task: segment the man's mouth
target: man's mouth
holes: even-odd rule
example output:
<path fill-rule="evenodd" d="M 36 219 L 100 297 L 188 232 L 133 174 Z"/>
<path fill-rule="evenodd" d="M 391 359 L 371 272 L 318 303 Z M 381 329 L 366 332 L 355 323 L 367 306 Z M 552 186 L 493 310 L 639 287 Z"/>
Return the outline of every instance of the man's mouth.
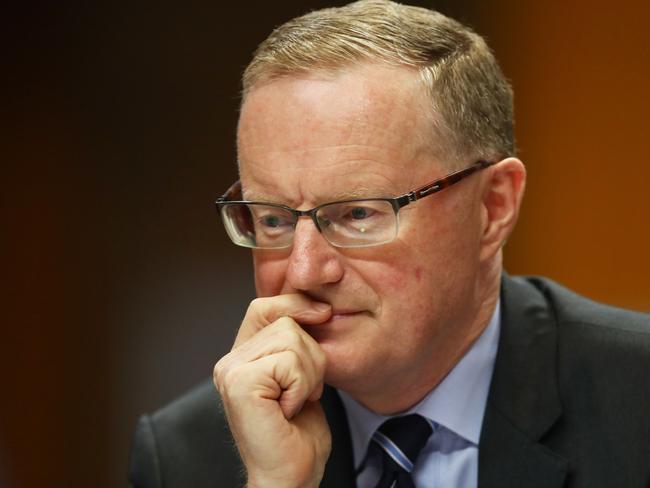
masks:
<path fill-rule="evenodd" d="M 334 321 L 352 317 L 363 312 L 360 310 L 350 310 L 343 309 L 339 310 L 333 310 L 330 320 Z"/>

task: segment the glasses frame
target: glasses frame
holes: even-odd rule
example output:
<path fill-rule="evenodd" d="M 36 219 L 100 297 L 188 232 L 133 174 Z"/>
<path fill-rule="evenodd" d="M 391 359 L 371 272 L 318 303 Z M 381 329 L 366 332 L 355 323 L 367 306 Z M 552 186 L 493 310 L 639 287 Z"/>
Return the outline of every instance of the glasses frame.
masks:
<path fill-rule="evenodd" d="M 323 233 L 316 214 L 322 208 L 333 204 L 369 201 L 385 201 L 390 203 L 397 217 L 400 209 L 416 201 L 439 192 L 455 184 L 470 175 L 497 163 L 493 161 L 480 160 L 468 167 L 453 172 L 397 197 L 361 198 L 328 202 L 307 210 L 298 210 L 285 205 L 267 202 L 232 199 L 234 195 L 241 195 L 241 181 L 237 180 L 223 195 L 216 200 L 215 204 L 223 220 L 223 207 L 232 204 L 253 204 L 269 206 L 283 209 L 294 215 L 296 222 L 301 217 L 310 217 L 318 230 L 326 239 L 331 244 L 336 247 L 370 247 L 386 243 L 368 244 L 357 246 L 342 246 L 331 242 Z M 288 245 L 275 248 L 259 248 L 262 249 L 285 249 L 291 247 L 292 241 Z"/>

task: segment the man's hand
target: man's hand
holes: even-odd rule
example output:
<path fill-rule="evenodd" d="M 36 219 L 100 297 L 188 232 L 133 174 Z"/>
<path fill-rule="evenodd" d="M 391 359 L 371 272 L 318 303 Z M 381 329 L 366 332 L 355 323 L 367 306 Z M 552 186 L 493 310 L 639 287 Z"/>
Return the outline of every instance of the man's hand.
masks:
<path fill-rule="evenodd" d="M 319 486 L 331 448 L 331 437 L 324 413 L 318 401 L 322 393 L 326 360 L 320 345 L 297 324 L 320 324 L 331 317 L 331 307 L 327 304 L 315 302 L 300 294 L 289 294 L 253 300 L 240 327 L 233 349 L 217 363 L 214 369 L 214 382 L 221 396 L 229 424 L 247 472 L 249 487 L 298 487 Z"/>

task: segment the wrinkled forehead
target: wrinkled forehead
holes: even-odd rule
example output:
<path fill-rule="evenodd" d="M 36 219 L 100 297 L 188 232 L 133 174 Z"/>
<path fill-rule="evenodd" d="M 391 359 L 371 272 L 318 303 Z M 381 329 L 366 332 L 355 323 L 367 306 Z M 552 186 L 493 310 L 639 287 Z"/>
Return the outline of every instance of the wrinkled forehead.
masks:
<path fill-rule="evenodd" d="M 364 179 L 366 187 L 356 194 L 380 191 L 386 192 L 395 186 L 392 181 L 414 171 L 429 150 L 429 106 L 417 72 L 409 69 L 381 66 L 369 66 L 337 73 L 314 73 L 299 77 L 280 78 L 251 90 L 242 106 L 238 132 L 238 154 L 241 176 L 245 192 L 254 187 L 273 185 L 274 178 L 295 178 L 313 173 L 329 184 L 335 180 L 360 185 Z M 255 188 L 258 192 L 267 189 Z"/>
<path fill-rule="evenodd" d="M 238 145 L 241 153 L 251 144 L 282 143 L 287 149 L 302 148 L 306 144 L 360 144 L 380 141 L 388 135 L 399 135 L 403 141 L 412 144 L 415 138 L 422 139 L 429 126 L 430 103 L 418 72 L 412 69 L 379 65 L 364 65 L 351 70 L 335 72 L 315 72 L 293 77 L 283 77 L 254 88 L 250 91 L 242 105 L 238 129 Z"/>

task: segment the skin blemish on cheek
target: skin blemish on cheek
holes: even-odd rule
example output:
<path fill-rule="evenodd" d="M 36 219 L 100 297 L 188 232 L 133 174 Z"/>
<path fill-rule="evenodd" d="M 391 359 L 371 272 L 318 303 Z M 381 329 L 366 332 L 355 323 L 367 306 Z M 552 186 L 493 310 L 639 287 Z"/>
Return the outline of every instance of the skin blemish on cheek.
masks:
<path fill-rule="evenodd" d="M 377 281 L 384 285 L 382 288 L 386 290 L 401 291 L 413 281 L 413 278 L 407 273 L 400 272 L 399 269 L 392 268 L 381 273 L 381 275 L 377 275 Z"/>
<path fill-rule="evenodd" d="M 414 271 L 414 274 L 417 281 L 421 281 L 422 275 L 422 268 L 419 266 L 417 266 Z"/>

